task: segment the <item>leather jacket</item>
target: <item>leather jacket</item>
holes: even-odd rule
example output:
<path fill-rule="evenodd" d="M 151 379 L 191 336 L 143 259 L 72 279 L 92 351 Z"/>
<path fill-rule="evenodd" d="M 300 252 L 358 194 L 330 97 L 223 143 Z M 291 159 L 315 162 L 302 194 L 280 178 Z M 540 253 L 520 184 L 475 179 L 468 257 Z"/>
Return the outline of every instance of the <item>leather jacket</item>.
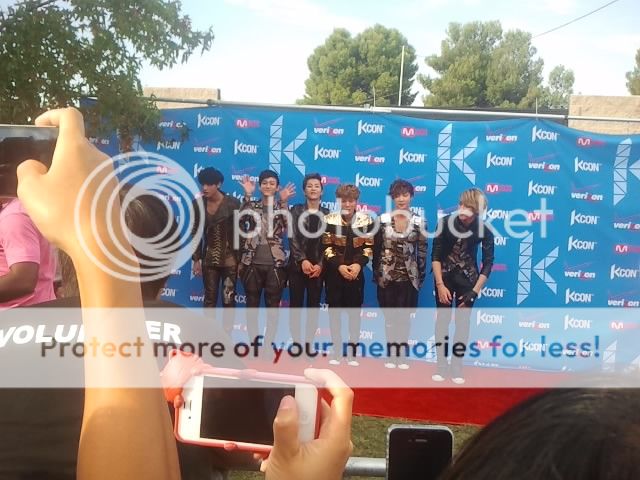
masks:
<path fill-rule="evenodd" d="M 489 225 L 476 218 L 469 226 L 468 230 L 472 234 L 466 238 L 466 247 L 467 251 L 473 260 L 475 270 L 481 275 L 489 276 L 491 272 L 494 261 L 494 235 Z M 437 232 L 440 232 L 434 238 L 432 252 L 432 261 L 445 262 L 447 258 L 450 254 L 458 238 L 451 229 L 451 222 L 457 231 L 461 232 L 466 231 L 457 217 L 450 220 L 451 214 L 439 219 Z M 478 244 L 482 244 L 482 267 L 478 270 L 477 259 L 477 250 Z M 481 225 L 484 235 L 480 237 L 481 229 Z"/>
<path fill-rule="evenodd" d="M 307 209 L 306 203 L 294 205 L 290 210 L 292 217 L 292 227 L 293 234 L 289 242 L 290 252 L 289 264 L 290 268 L 300 270 L 303 261 L 308 260 L 315 264 L 322 265 L 324 256 L 324 249 L 322 241 L 322 235 L 316 238 L 309 238 L 302 233 L 299 226 L 299 221 L 301 216 Z M 324 207 L 319 207 L 318 216 L 323 219 L 330 211 Z M 303 221 L 303 226 L 307 232 L 309 229 L 309 215 Z M 312 258 L 307 258 L 309 248 L 313 248 L 313 253 Z M 323 220 L 319 224 L 318 228 L 322 228 Z"/>
<path fill-rule="evenodd" d="M 202 221 L 204 222 L 202 238 L 198 244 L 194 246 L 194 252 L 191 259 L 195 261 L 202 260 L 210 266 L 224 266 L 224 262 L 230 252 L 237 261 L 239 256 L 238 250 L 233 250 L 235 230 L 236 226 L 234 222 L 234 212 L 238 210 L 240 206 L 239 200 L 230 195 L 225 194 L 223 199 L 215 214 L 211 216 L 206 213 L 207 203 L 207 199 L 204 197 L 194 200 L 194 226 L 192 232 L 193 237 Z M 206 216 L 204 220 L 200 218 L 200 213 L 197 207 L 199 201 Z"/>

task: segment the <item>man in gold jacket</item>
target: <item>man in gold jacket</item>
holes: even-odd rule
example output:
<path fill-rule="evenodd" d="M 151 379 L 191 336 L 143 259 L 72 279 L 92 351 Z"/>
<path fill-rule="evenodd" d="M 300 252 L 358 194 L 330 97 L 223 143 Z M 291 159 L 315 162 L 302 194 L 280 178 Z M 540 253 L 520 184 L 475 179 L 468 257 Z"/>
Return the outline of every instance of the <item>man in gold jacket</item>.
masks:
<path fill-rule="evenodd" d="M 358 343 L 360 336 L 360 311 L 364 296 L 364 268 L 372 256 L 374 222 L 370 216 L 363 212 L 356 212 L 356 207 L 360 192 L 355 185 L 340 185 L 335 191 L 341 210 L 329 214 L 325 217 L 326 229 L 323 235 L 324 255 L 326 270 L 326 296 L 330 314 L 330 325 L 335 354 L 329 364 L 339 365 L 344 352 L 341 331 L 341 314 L 343 309 L 347 309 L 349 320 L 349 343 Z M 359 366 L 358 361 L 354 358 L 348 358 L 348 365 Z M 346 352 L 351 352 L 350 347 Z"/>

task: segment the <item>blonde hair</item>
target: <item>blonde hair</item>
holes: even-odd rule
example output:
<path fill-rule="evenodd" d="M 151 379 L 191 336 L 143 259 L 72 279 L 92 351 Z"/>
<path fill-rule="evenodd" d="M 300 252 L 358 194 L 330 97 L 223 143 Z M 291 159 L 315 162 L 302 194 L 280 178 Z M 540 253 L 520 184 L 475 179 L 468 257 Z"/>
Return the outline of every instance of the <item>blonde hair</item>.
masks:
<path fill-rule="evenodd" d="M 472 189 L 465 190 L 460 196 L 459 202 L 461 205 L 474 211 L 475 214 L 481 214 L 485 212 L 488 206 L 488 202 L 486 197 L 480 189 L 476 188 L 470 188 Z"/>
<path fill-rule="evenodd" d="M 355 185 L 349 184 L 341 184 L 336 190 L 336 198 L 345 199 L 349 199 L 358 200 L 360 195 L 360 191 Z"/>

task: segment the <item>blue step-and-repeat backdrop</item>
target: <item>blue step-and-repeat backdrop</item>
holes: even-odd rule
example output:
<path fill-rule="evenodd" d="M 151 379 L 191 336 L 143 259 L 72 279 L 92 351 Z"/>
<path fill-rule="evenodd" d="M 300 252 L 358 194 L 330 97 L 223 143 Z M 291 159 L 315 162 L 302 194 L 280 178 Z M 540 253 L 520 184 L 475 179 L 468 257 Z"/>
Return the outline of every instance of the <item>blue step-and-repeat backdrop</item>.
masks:
<path fill-rule="evenodd" d="M 415 185 L 414 211 L 425 217 L 432 232 L 439 217 L 456 209 L 460 192 L 474 186 L 484 191 L 490 203 L 486 218 L 496 230 L 495 264 L 489 282 L 482 292 L 472 323 L 476 330 L 496 323 L 495 318 L 482 314 L 482 309 L 502 307 L 640 307 L 640 135 L 614 136 L 577 131 L 555 123 L 539 120 L 523 120 L 451 122 L 377 113 L 220 106 L 162 111 L 163 140 L 153 144 L 136 144 L 134 148 L 168 156 L 178 162 L 195 177 L 200 169 L 213 165 L 225 175 L 223 190 L 241 199 L 243 191 L 238 182 L 245 174 L 256 179 L 262 169 L 276 170 L 283 184 L 295 182 L 298 194 L 290 203 L 303 202 L 301 180 L 306 173 L 319 172 L 324 180 L 323 204 L 331 209 L 335 207 L 335 188 L 342 183 L 353 183 L 361 189 L 360 208 L 378 214 L 386 211 L 385 198 L 391 181 L 401 177 Z M 191 277 L 191 264 L 179 265 L 163 293 L 165 299 L 194 308 L 202 304 L 203 292 L 202 279 Z M 420 297 L 420 306 L 434 307 L 432 277 L 429 273 Z M 375 290 L 369 269 L 364 307 L 376 307 Z M 115 155 L 116 140 L 94 139 L 106 151 Z M 383 333 L 383 323 L 371 328 L 373 338 Z M 245 301 L 241 285 L 238 285 L 238 305 Z M 536 329 L 536 320 L 531 320 L 530 328 Z"/>

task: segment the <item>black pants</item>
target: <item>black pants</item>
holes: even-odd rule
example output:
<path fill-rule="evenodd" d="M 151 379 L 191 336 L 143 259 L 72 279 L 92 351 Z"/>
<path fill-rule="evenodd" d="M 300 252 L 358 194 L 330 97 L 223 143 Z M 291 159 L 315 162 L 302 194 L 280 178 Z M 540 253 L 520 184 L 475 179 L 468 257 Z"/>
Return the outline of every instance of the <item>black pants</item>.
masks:
<path fill-rule="evenodd" d="M 290 329 L 293 340 L 297 342 L 302 342 L 301 328 L 302 318 L 302 307 L 304 306 L 305 290 L 306 292 L 306 311 L 305 342 L 312 345 L 318 325 L 319 310 L 324 280 L 322 275 L 316 278 L 310 278 L 297 268 L 292 268 L 289 275 L 290 311 Z"/>
<path fill-rule="evenodd" d="M 463 358 L 452 354 L 453 345 L 457 343 L 462 343 L 468 348 L 468 344 L 470 325 L 471 305 L 459 306 L 459 299 L 475 287 L 460 270 L 455 270 L 451 272 L 443 274 L 443 280 L 444 284 L 450 291 L 453 298 L 451 302 L 456 304 L 455 325 L 455 334 L 452 342 L 449 338 L 448 345 L 449 345 L 448 352 L 452 356 L 451 365 L 451 376 L 454 377 L 462 375 Z M 449 326 L 452 319 L 452 305 L 447 305 L 443 304 L 439 301 L 436 287 L 436 304 L 438 308 L 436 317 L 435 336 L 435 340 L 441 344 L 436 348 L 438 369 L 438 373 L 443 374 L 447 372 L 447 361 L 444 344 L 448 336 Z"/>
<path fill-rule="evenodd" d="M 259 335 L 258 318 L 258 309 L 263 290 L 267 314 L 267 323 L 265 335 L 265 345 L 270 346 L 275 339 L 278 325 L 278 310 L 283 290 L 286 284 L 287 277 L 285 269 L 267 265 L 252 265 L 248 266 L 242 265 L 239 271 L 247 299 L 247 306 L 249 310 L 247 316 L 247 333 L 251 342 Z"/>
<path fill-rule="evenodd" d="M 334 358 L 341 358 L 343 350 L 342 335 L 342 325 L 341 318 L 343 312 L 347 312 L 349 324 L 349 337 L 348 341 L 351 343 L 357 343 L 360 338 L 360 326 L 361 322 L 360 311 L 363 302 L 364 294 L 364 274 L 361 272 L 357 279 L 351 281 L 346 279 L 336 270 L 327 273 L 326 288 L 327 302 L 329 306 L 330 327 L 332 340 L 334 347 Z"/>
<path fill-rule="evenodd" d="M 415 313 L 418 299 L 418 292 L 409 280 L 401 282 L 391 282 L 384 288 L 378 286 L 377 291 L 377 296 L 380 307 L 384 309 L 386 338 L 388 343 L 408 343 L 411 324 L 411 314 Z M 407 349 L 399 348 L 397 360 L 405 359 L 407 355 Z M 389 360 L 396 360 L 396 358 L 392 358 Z"/>
<path fill-rule="evenodd" d="M 219 293 L 220 291 L 222 306 L 225 308 L 235 307 L 236 284 L 237 278 L 237 269 L 235 266 L 231 267 L 211 267 L 203 266 L 204 300 L 204 308 L 215 308 L 217 304 Z M 222 319 L 223 321 L 223 327 L 226 333 L 230 334 L 233 328 L 234 317 L 232 313 L 223 311 Z"/>

